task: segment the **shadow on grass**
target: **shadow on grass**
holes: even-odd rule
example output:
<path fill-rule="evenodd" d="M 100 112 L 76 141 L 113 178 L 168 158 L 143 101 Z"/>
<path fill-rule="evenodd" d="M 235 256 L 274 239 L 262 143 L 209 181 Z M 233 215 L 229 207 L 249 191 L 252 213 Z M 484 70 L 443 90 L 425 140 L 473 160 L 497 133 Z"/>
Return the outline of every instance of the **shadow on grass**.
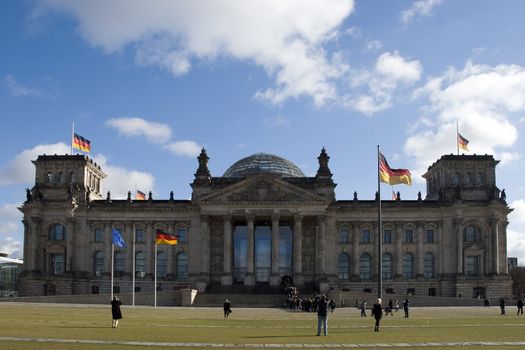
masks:
<path fill-rule="evenodd" d="M 295 338 L 314 337 L 318 337 L 314 334 L 310 334 L 308 335 L 285 335 L 275 336 L 277 335 L 271 336 L 245 336 L 240 338 L 255 339 L 278 338 Z"/>

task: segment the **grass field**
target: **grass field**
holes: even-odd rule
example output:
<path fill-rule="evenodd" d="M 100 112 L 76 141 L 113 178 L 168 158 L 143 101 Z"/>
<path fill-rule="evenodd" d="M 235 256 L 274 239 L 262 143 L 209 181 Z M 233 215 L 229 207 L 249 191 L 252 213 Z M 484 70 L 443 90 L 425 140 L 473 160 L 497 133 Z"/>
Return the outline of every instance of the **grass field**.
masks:
<path fill-rule="evenodd" d="M 411 345 L 411 349 L 422 348 L 421 343 L 449 343 L 440 345 L 434 344 L 430 349 L 478 349 L 480 344 L 468 344 L 468 342 L 511 342 L 515 344 L 486 346 L 491 349 L 512 349 L 525 348 L 514 343 L 525 341 L 525 316 L 515 316 L 515 308 L 508 308 L 506 316 L 499 315 L 499 308 L 411 308 L 411 318 L 405 319 L 402 311 L 386 317 L 381 321 L 381 332 L 373 333 L 374 321 L 372 317 L 361 318 L 355 308 L 337 309 L 329 318 L 329 336 L 316 337 L 317 314 L 279 309 L 235 309 L 228 320 L 222 319 L 222 308 L 138 307 L 122 306 L 124 318 L 116 329 L 111 328 L 111 312 L 109 306 L 90 305 L 82 306 L 52 304 L 32 304 L 0 303 L 0 349 L 118 349 L 122 350 L 143 348 L 160 349 L 173 349 L 179 347 L 190 349 L 218 347 L 243 347 L 247 348 L 264 347 L 280 348 L 317 347 L 350 347 L 369 344 L 369 349 L 382 344 Z M 81 340 L 85 343 L 75 343 L 71 340 Z"/>

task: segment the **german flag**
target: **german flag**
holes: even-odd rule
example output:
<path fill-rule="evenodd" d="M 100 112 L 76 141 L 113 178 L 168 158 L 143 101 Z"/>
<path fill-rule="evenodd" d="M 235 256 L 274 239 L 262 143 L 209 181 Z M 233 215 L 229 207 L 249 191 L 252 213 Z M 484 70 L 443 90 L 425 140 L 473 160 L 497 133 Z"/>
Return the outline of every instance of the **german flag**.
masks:
<path fill-rule="evenodd" d="M 411 172 L 407 169 L 392 169 L 388 164 L 383 154 L 379 152 L 380 156 L 379 165 L 380 181 L 392 185 L 401 184 L 403 183 L 408 185 L 412 185 Z"/>
<path fill-rule="evenodd" d="M 135 199 L 138 200 L 145 200 L 146 198 L 146 194 L 143 192 L 139 190 L 136 191 Z"/>
<path fill-rule="evenodd" d="M 165 244 L 174 245 L 178 244 L 178 237 L 170 234 L 159 229 L 157 229 L 156 232 L 156 236 L 155 243 L 158 244 Z"/>
<path fill-rule="evenodd" d="M 90 144 L 91 142 L 87 139 L 75 133 L 73 139 L 73 147 L 82 151 L 86 152 L 90 152 Z"/>
<path fill-rule="evenodd" d="M 468 152 L 469 151 L 468 146 L 469 140 L 468 140 L 465 138 L 458 132 L 457 135 L 457 139 L 458 147 Z"/>

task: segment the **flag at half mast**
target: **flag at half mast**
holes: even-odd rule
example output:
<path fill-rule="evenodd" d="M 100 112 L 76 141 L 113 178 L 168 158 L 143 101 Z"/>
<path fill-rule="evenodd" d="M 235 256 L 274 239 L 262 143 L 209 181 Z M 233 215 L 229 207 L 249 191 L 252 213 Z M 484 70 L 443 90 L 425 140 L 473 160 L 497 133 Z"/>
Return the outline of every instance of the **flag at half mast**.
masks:
<path fill-rule="evenodd" d="M 392 169 L 388 164 L 383 154 L 379 152 L 380 156 L 379 165 L 380 181 L 392 185 L 401 184 L 403 183 L 408 185 L 412 185 L 411 172 L 407 169 Z"/>
<path fill-rule="evenodd" d="M 457 135 L 457 139 L 458 147 L 468 152 L 469 151 L 468 146 L 469 140 L 468 140 L 465 138 L 458 132 Z"/>
<path fill-rule="evenodd" d="M 178 237 L 170 234 L 159 229 L 157 229 L 156 232 L 156 236 L 155 243 L 158 244 L 165 244 L 174 245 L 178 244 Z"/>

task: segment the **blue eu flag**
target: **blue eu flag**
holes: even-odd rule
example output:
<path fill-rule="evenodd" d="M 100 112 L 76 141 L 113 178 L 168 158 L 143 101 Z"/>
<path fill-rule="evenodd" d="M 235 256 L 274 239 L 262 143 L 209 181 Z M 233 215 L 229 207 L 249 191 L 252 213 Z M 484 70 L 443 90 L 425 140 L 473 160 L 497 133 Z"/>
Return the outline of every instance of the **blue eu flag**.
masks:
<path fill-rule="evenodd" d="M 125 247 L 125 242 L 120 233 L 117 229 L 113 228 L 112 229 L 112 243 L 116 246 L 121 247 Z"/>

